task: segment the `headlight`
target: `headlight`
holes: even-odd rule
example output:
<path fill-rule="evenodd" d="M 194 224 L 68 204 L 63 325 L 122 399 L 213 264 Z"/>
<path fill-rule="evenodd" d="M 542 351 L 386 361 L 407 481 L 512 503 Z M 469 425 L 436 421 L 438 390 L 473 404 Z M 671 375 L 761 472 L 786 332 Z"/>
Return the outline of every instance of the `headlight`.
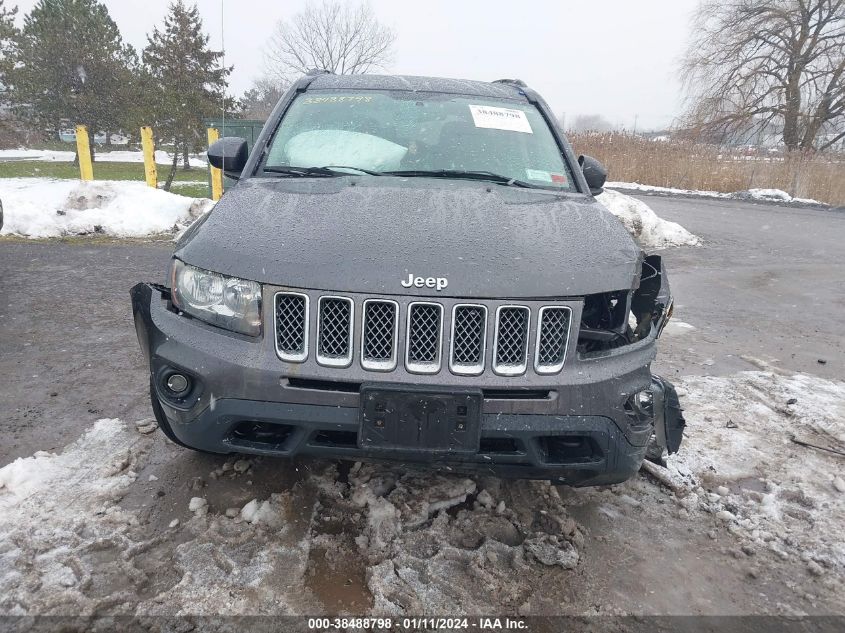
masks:
<path fill-rule="evenodd" d="M 174 305 L 180 310 L 205 322 L 230 330 L 252 336 L 259 336 L 261 329 L 261 287 L 258 283 L 227 276 L 188 265 L 174 258 L 172 268 L 172 297 Z"/>

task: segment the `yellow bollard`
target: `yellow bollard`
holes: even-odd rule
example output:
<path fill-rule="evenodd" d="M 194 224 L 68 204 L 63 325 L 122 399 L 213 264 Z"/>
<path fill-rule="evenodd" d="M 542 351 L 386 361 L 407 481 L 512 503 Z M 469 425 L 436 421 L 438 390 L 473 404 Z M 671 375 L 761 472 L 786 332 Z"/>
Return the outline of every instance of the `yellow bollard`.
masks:
<path fill-rule="evenodd" d="M 140 128 L 144 163 L 145 177 L 147 185 L 157 189 L 157 170 L 155 160 L 155 153 L 153 133 L 152 128 L 148 126 Z"/>
<path fill-rule="evenodd" d="M 217 201 L 222 197 L 223 191 L 223 175 L 221 170 L 210 165 L 209 165 L 211 177 L 212 196 L 212 200 Z M 220 138 L 219 131 L 215 128 L 208 128 L 207 133 L 208 142 L 209 146 Z"/>
<path fill-rule="evenodd" d="M 77 150 L 79 161 L 81 179 L 85 181 L 89 181 L 93 180 L 93 168 L 91 158 L 88 131 L 85 125 L 76 125 L 76 136 Z"/>

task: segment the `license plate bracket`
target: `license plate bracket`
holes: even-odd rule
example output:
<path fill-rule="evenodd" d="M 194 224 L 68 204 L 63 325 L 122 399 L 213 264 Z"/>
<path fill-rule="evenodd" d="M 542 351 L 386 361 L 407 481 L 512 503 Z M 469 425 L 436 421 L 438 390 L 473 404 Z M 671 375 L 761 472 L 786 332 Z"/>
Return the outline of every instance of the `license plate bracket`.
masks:
<path fill-rule="evenodd" d="M 393 450 L 435 453 L 478 453 L 479 445 L 483 396 L 479 389 L 438 388 L 405 385 L 365 384 L 360 389 L 359 430 L 359 448 L 371 450 Z"/>

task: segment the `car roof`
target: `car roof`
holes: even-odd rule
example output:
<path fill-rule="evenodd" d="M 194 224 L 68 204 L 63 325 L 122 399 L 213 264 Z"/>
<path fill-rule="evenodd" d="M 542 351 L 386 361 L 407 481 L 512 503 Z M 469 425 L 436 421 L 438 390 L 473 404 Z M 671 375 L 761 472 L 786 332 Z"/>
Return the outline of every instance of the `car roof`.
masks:
<path fill-rule="evenodd" d="M 525 94 L 520 86 L 515 83 L 505 83 L 431 77 L 396 75 L 373 75 L 369 74 L 339 75 L 326 73 L 317 76 L 309 85 L 307 90 L 394 90 L 432 92 L 527 101 Z"/>

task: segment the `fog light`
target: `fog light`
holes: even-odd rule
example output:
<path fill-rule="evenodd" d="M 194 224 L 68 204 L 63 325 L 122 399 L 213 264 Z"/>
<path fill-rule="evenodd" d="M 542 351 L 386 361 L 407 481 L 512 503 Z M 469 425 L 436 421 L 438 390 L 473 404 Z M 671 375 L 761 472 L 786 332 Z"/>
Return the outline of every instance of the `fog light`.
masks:
<path fill-rule="evenodd" d="M 635 393 L 630 396 L 625 404 L 625 408 L 628 413 L 641 421 L 644 421 L 653 417 L 653 393 L 651 388 Z"/>
<path fill-rule="evenodd" d="M 653 403 L 653 394 L 650 388 L 637 393 L 634 397 L 636 405 L 642 410 L 649 410 Z"/>
<path fill-rule="evenodd" d="M 181 374 L 175 373 L 177 374 L 172 374 L 167 378 L 166 383 L 167 388 L 172 392 L 176 394 L 180 394 L 186 391 L 189 386 L 189 381 L 187 377 Z"/>

